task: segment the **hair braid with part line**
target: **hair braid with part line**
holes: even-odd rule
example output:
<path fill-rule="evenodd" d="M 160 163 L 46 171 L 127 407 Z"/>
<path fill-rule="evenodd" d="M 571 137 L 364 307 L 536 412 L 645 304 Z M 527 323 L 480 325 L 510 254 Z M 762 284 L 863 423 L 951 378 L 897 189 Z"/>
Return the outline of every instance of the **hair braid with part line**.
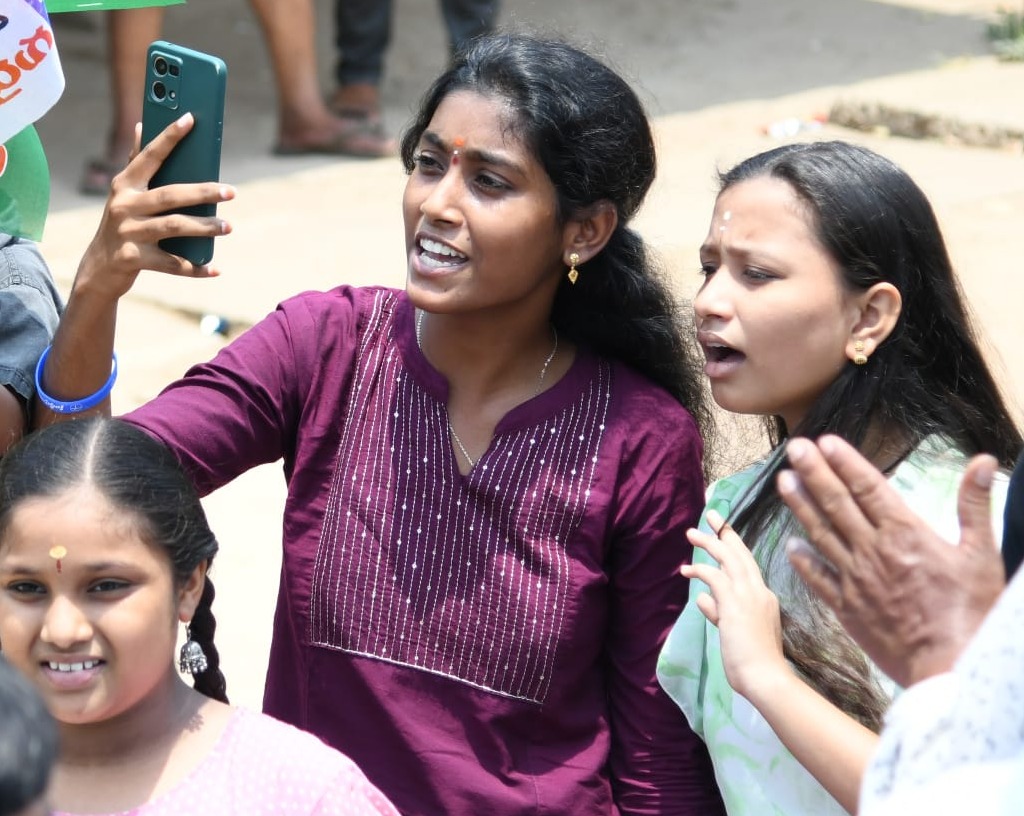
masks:
<path fill-rule="evenodd" d="M 476 39 L 427 90 L 414 119 L 401 138 L 401 158 L 408 173 L 414 169 L 417 146 L 442 101 L 453 92 L 466 91 L 508 102 L 507 134 L 520 142 L 537 158 L 556 190 L 559 225 L 602 205 L 616 208 L 617 226 L 602 251 L 580 266 L 578 282 L 572 286 L 564 274 L 555 297 L 551 319 L 559 334 L 604 356 L 620 360 L 665 389 L 691 413 L 699 427 L 704 444 L 705 472 L 712 460 L 714 423 L 691 323 L 642 238 L 627 225 L 641 205 L 656 175 L 656 155 L 650 123 L 637 94 L 617 73 L 596 58 L 560 40 L 519 33 L 498 33 Z"/>
<path fill-rule="evenodd" d="M 205 560 L 208 569 L 219 548 L 197 494 L 169 449 L 141 430 L 121 420 L 95 417 L 52 425 L 27 437 L 0 459 L 0 539 L 6 532 L 13 512 L 22 501 L 40 497 L 54 497 L 80 486 L 91 486 L 122 514 L 125 521 L 136 526 L 140 538 L 169 558 L 175 589 L 179 589 Z M 225 679 L 219 668 L 219 656 L 213 644 L 215 625 L 211 607 L 215 592 L 208 575 L 192 625 L 194 637 L 207 654 L 208 669 L 193 680 L 197 691 L 226 703 Z"/>

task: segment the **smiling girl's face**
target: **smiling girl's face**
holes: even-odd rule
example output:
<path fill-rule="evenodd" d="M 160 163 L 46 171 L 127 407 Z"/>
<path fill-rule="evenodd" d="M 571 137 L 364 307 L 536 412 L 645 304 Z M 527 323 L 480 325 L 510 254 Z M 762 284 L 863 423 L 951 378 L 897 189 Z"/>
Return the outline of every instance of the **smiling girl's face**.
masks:
<path fill-rule="evenodd" d="M 77 486 L 55 497 L 25 499 L 14 509 L 0 543 L 0 638 L 5 656 L 39 689 L 55 719 L 64 724 L 96 723 L 128 712 L 175 673 L 173 661 L 178 623 L 195 611 L 194 587 L 175 588 L 170 560 L 163 551 L 141 539 L 137 520 L 115 508 L 91 486 Z M 60 564 L 50 550 L 62 546 Z"/>
<path fill-rule="evenodd" d="M 811 210 L 784 180 L 763 176 L 737 183 L 719 194 L 708 234 L 700 251 L 704 282 L 694 301 L 699 341 L 707 359 L 705 369 L 715 401 L 725 409 L 738 413 L 782 416 L 788 429 L 795 429 L 809 408 L 848 363 L 852 333 L 860 318 L 860 298 L 844 286 L 838 265 L 821 244 L 813 231 Z"/>

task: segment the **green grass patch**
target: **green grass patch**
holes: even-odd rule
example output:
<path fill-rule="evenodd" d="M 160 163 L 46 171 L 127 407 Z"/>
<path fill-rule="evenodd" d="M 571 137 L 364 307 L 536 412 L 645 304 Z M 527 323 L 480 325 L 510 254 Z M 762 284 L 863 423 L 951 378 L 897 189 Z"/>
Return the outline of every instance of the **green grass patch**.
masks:
<path fill-rule="evenodd" d="M 1024 61 L 1024 9 L 1016 11 L 1004 8 L 997 11 L 997 19 L 989 24 L 987 28 L 987 36 L 992 45 L 993 50 L 1000 59 L 1011 61 Z"/>

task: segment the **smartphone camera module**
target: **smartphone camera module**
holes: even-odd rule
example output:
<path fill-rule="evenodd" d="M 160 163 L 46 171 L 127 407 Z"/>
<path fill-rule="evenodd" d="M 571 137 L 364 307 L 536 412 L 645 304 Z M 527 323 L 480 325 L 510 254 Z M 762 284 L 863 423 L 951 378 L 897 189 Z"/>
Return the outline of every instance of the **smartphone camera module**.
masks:
<path fill-rule="evenodd" d="M 181 66 L 177 59 L 170 56 L 157 52 L 150 55 L 149 70 L 149 99 L 163 107 L 173 111 L 178 109 L 179 87 L 181 80 Z"/>

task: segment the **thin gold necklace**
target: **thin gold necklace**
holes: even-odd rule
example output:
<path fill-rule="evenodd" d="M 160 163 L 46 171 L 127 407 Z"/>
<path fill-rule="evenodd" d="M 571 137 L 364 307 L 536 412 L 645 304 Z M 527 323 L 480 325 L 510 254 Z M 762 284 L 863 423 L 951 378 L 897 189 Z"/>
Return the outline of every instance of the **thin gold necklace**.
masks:
<path fill-rule="evenodd" d="M 536 397 L 542 389 L 547 371 L 558 350 L 558 336 L 557 331 L 552 325 L 553 346 L 542 366 L 533 396 Z M 471 468 L 475 467 L 477 461 L 469 453 L 453 427 L 449 416 L 448 421 L 448 429 L 459 450 Z M 417 313 L 416 324 L 416 338 L 418 347 L 422 353 L 422 329 L 425 312 L 421 310 Z"/>

